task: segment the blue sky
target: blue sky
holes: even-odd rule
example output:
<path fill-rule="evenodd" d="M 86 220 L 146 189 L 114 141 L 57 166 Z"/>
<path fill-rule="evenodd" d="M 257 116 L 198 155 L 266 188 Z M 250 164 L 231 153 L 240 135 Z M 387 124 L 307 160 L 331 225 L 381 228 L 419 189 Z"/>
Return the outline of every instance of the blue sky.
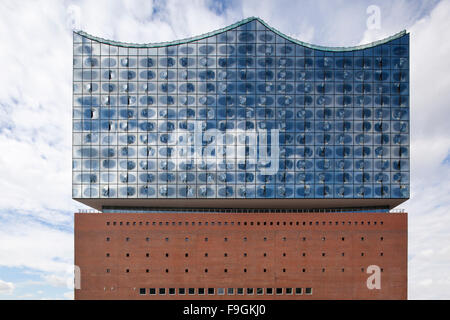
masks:
<path fill-rule="evenodd" d="M 0 71 L 0 148 L 0 191 L 0 299 L 72 299 L 73 291 L 70 287 L 73 262 L 73 213 L 84 206 L 71 200 L 71 119 L 72 31 L 74 27 L 103 38 L 121 41 L 143 43 L 166 41 L 194 36 L 221 28 L 251 16 L 257 16 L 287 35 L 312 44 L 332 46 L 350 46 L 382 39 L 406 28 L 411 34 L 411 200 L 402 205 L 409 213 L 409 277 L 408 294 L 410 299 L 450 299 L 450 133 L 448 104 L 450 100 L 450 1 L 405 1 L 369 1 L 231 0 L 107 1 L 5 0 L 0 2 Z M 380 29 L 367 29 L 367 9 L 371 4 L 380 7 Z"/>

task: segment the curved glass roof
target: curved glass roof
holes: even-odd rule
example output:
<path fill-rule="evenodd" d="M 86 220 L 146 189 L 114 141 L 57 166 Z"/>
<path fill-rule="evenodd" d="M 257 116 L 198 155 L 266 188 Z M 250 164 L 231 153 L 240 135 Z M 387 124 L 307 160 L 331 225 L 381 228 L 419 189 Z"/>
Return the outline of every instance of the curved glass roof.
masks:
<path fill-rule="evenodd" d="M 370 43 L 362 45 L 346 47 L 333 47 L 323 46 L 306 43 L 288 36 L 270 26 L 260 18 L 256 17 L 249 17 L 224 28 L 197 36 L 183 39 L 165 42 L 143 44 L 129 43 L 110 40 L 105 39 L 91 35 L 83 31 L 75 31 L 76 34 L 98 42 L 122 47 L 145 48 L 163 47 L 183 44 L 208 38 L 241 26 L 252 21 L 257 20 L 268 29 L 289 41 L 303 46 L 308 48 L 325 51 L 352 51 L 365 49 L 377 46 L 391 41 L 397 39 L 406 34 L 406 30 L 401 31 L 387 38 Z"/>

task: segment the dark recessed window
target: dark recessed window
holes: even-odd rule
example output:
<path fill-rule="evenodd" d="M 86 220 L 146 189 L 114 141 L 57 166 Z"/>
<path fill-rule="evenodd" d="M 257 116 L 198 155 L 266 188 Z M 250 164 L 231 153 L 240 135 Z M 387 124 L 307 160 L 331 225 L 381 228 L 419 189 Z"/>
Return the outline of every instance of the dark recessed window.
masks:
<path fill-rule="evenodd" d="M 243 241 L 247 241 L 247 237 L 245 237 L 244 236 Z"/>
<path fill-rule="evenodd" d="M 150 256 L 149 253 L 146 253 L 146 257 L 149 257 Z"/>
<path fill-rule="evenodd" d="M 214 295 L 215 293 L 215 289 L 213 288 L 208 288 L 208 295 Z"/>
<path fill-rule="evenodd" d="M 185 253 L 185 257 L 188 257 L 188 253 Z"/>
<path fill-rule="evenodd" d="M 366 239 L 363 237 L 361 237 L 361 241 L 364 241 Z"/>
<path fill-rule="evenodd" d="M 168 273 L 169 271 L 169 269 L 165 269 L 165 272 Z"/>
<path fill-rule="evenodd" d="M 276 288 L 276 294 L 279 295 L 283 294 L 283 288 Z"/>
<path fill-rule="evenodd" d="M 243 295 L 244 293 L 244 289 L 242 288 L 237 288 L 237 290 L 236 290 L 238 295 Z"/>
<path fill-rule="evenodd" d="M 149 273 L 151 271 L 148 269 L 146 269 L 146 273 Z"/>
<path fill-rule="evenodd" d="M 264 272 L 268 271 L 264 268 L 263 271 Z"/>
<path fill-rule="evenodd" d="M 228 238 L 225 237 L 224 240 L 226 243 L 228 240 Z"/>
<path fill-rule="evenodd" d="M 207 236 L 206 238 L 205 236 L 204 241 L 207 242 L 208 240 Z"/>
<path fill-rule="evenodd" d="M 131 271 L 128 269 L 126 269 L 126 273 L 129 273 Z"/>
<path fill-rule="evenodd" d="M 364 252 L 363 253 L 362 251 L 361 256 L 364 256 Z"/>
<path fill-rule="evenodd" d="M 185 237 L 185 240 L 186 242 L 190 240 L 189 239 L 188 237 Z"/>
<path fill-rule="evenodd" d="M 156 293 L 156 288 L 149 288 L 149 295 L 155 295 Z"/>
<path fill-rule="evenodd" d="M 110 222 L 106 222 L 106 225 L 109 226 L 110 224 Z M 145 290 L 145 289 L 144 288 L 144 290 Z"/>
<path fill-rule="evenodd" d="M 324 237 L 321 238 L 323 242 L 324 241 L 327 239 Z"/>
<path fill-rule="evenodd" d="M 245 269 L 244 267 L 243 272 L 246 273 L 247 271 L 246 267 Z"/>
<path fill-rule="evenodd" d="M 166 289 L 164 288 L 159 288 L 159 295 L 165 295 L 166 293 Z"/>
<path fill-rule="evenodd" d="M 382 251 L 380 254 L 380 256 L 383 256 L 384 255 Z"/>
<path fill-rule="evenodd" d="M 346 254 L 344 253 L 340 254 L 343 256 Z"/>
<path fill-rule="evenodd" d="M 208 253 L 205 253 L 204 256 L 207 257 L 208 257 Z"/>
<path fill-rule="evenodd" d="M 198 294 L 200 295 L 204 295 L 205 293 L 205 288 L 198 288 Z"/>
<path fill-rule="evenodd" d="M 286 271 L 285 267 L 284 269 L 283 267 L 282 272 L 285 273 Z"/>
<path fill-rule="evenodd" d="M 185 273 L 188 273 L 188 269 L 185 269 Z"/>
<path fill-rule="evenodd" d="M 296 288 L 295 291 L 296 296 L 297 295 L 301 295 L 302 293 L 302 288 Z"/>
<path fill-rule="evenodd" d="M 228 256 L 227 253 L 224 253 L 224 257 L 227 257 Z"/>
<path fill-rule="evenodd" d="M 230 295 L 234 295 L 234 288 L 228 288 L 227 290 L 227 294 Z"/>
<path fill-rule="evenodd" d="M 244 253 L 243 256 L 246 257 L 247 257 L 247 253 Z"/>
<path fill-rule="evenodd" d="M 228 270 L 226 269 L 224 269 L 224 271 L 226 274 Z"/>
<path fill-rule="evenodd" d="M 147 242 L 151 240 L 150 239 L 149 237 L 146 237 L 146 240 Z"/>
<path fill-rule="evenodd" d="M 267 241 L 267 237 L 264 237 L 264 241 Z"/>
<path fill-rule="evenodd" d="M 131 240 L 130 239 L 129 237 L 125 237 L 127 238 L 125 239 L 127 242 Z"/>
<path fill-rule="evenodd" d="M 168 257 L 170 255 L 167 253 L 165 253 L 165 257 Z"/>
<path fill-rule="evenodd" d="M 322 268 L 322 272 L 325 272 L 325 268 Z"/>
<path fill-rule="evenodd" d="M 264 293 L 264 289 L 262 288 L 257 288 L 256 290 L 256 294 L 259 295 L 263 295 Z"/>
<path fill-rule="evenodd" d="M 266 294 L 268 295 L 272 295 L 273 293 L 273 288 L 266 288 Z"/>
<path fill-rule="evenodd" d="M 188 288 L 188 294 L 190 295 L 194 295 L 195 293 L 195 288 Z"/>
<path fill-rule="evenodd" d="M 208 271 L 208 269 L 204 269 L 204 272 L 207 273 Z"/>
<path fill-rule="evenodd" d="M 181 295 L 185 295 L 186 293 L 186 289 L 184 288 L 178 288 L 178 294 Z"/>
<path fill-rule="evenodd" d="M 311 295 L 312 293 L 312 288 L 305 288 L 305 294 Z"/>
<path fill-rule="evenodd" d="M 380 241 L 383 241 L 385 239 L 382 237 L 380 237 Z"/>
<path fill-rule="evenodd" d="M 344 241 L 345 239 L 345 237 L 342 237 L 341 240 Z"/>
<path fill-rule="evenodd" d="M 267 255 L 267 253 L 264 253 L 263 256 L 266 257 Z"/>
<path fill-rule="evenodd" d="M 283 253 L 283 257 L 287 256 L 286 255 L 286 253 Z"/>
<path fill-rule="evenodd" d="M 306 272 L 306 269 L 304 268 L 302 268 L 302 272 Z"/>
<path fill-rule="evenodd" d="M 253 295 L 254 293 L 254 289 L 252 288 L 247 288 L 247 295 Z"/>
<path fill-rule="evenodd" d="M 169 288 L 169 295 L 175 295 L 176 291 L 175 288 Z"/>
<path fill-rule="evenodd" d="M 110 273 L 110 269 L 106 269 L 106 273 Z"/>
<path fill-rule="evenodd" d="M 106 241 L 110 242 L 108 241 L 110 241 L 110 237 L 106 237 Z"/>
<path fill-rule="evenodd" d="M 291 288 L 285 288 L 285 292 L 287 295 L 291 295 L 293 293 L 293 289 Z"/>
<path fill-rule="evenodd" d="M 108 253 L 106 253 L 106 257 L 110 257 L 110 254 Z"/>
<path fill-rule="evenodd" d="M 169 240 L 168 236 L 167 238 L 166 236 L 165 241 L 168 242 Z"/>
<path fill-rule="evenodd" d="M 128 253 L 126 253 L 126 257 L 129 257 L 131 255 Z"/>

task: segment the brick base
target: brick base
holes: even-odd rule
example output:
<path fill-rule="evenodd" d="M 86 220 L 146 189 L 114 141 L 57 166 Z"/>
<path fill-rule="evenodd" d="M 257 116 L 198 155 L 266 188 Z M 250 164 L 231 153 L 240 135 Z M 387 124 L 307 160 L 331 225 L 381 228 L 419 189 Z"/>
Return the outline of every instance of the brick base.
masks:
<path fill-rule="evenodd" d="M 365 213 L 350 213 L 75 213 L 75 263 L 80 269 L 80 289 L 75 289 L 75 299 L 262 299 L 407 299 L 407 213 Z M 372 265 L 380 267 L 381 289 L 368 289 L 367 280 L 370 275 L 366 269 Z"/>

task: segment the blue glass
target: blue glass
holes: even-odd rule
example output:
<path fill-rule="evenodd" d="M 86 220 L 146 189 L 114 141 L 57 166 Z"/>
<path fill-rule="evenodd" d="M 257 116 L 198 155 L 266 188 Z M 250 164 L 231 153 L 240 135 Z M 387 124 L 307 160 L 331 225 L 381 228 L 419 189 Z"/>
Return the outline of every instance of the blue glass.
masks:
<path fill-rule="evenodd" d="M 113 43 L 78 32 L 74 38 L 73 135 L 73 186 L 75 198 L 239 198 L 398 199 L 407 199 L 409 195 L 409 95 L 409 35 L 405 34 L 377 45 L 353 50 L 337 49 L 324 50 L 289 41 L 255 19 L 199 39 L 177 43 L 139 46 Z M 98 42 L 108 43 L 108 50 L 96 50 Z"/>

